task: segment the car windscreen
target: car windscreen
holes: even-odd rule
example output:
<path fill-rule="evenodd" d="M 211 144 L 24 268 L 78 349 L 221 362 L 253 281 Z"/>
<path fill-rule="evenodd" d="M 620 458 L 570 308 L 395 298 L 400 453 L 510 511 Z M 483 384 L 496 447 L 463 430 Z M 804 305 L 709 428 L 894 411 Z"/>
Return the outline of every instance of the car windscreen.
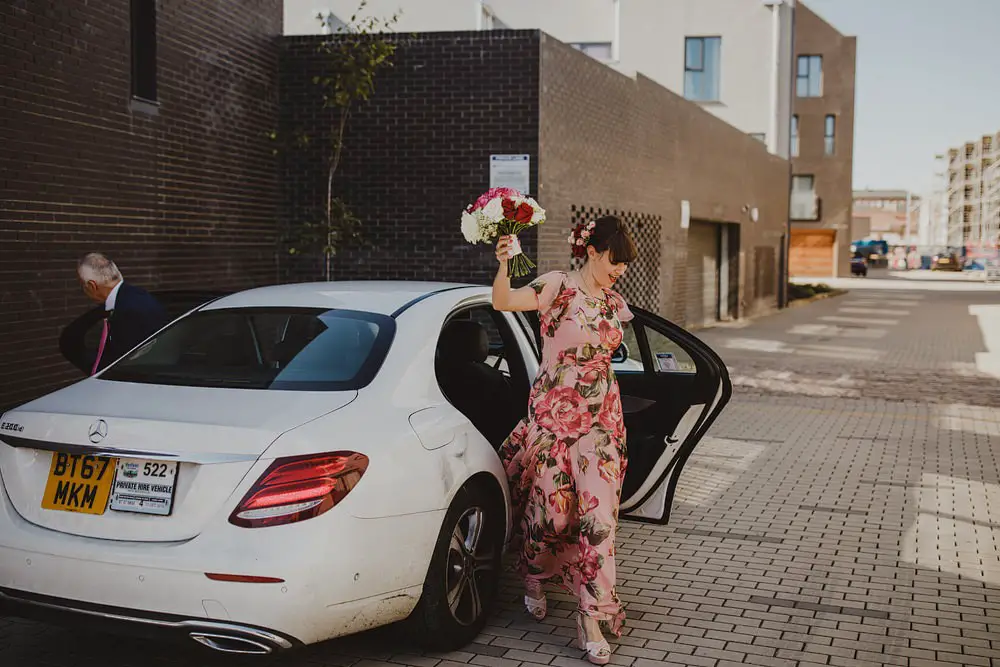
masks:
<path fill-rule="evenodd" d="M 239 308 L 202 310 L 178 320 L 106 370 L 99 379 L 125 382 L 187 386 L 282 390 L 337 391 L 363 388 L 374 378 L 385 358 L 395 333 L 395 320 L 383 315 L 356 311 L 278 307 L 272 308 Z"/>

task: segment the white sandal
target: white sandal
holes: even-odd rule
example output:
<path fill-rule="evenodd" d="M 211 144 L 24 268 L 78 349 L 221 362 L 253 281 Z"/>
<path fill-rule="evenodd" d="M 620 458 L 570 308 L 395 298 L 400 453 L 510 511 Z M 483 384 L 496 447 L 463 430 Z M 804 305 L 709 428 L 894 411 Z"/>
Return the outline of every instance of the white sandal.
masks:
<path fill-rule="evenodd" d="M 547 614 L 547 600 L 543 591 L 541 583 L 535 580 L 525 579 L 525 588 L 528 593 L 533 593 L 534 595 L 525 594 L 524 598 L 525 606 L 529 614 L 538 621 L 544 620 Z"/>
<path fill-rule="evenodd" d="M 588 641 L 587 635 L 584 625 L 585 614 L 578 614 L 577 619 L 578 645 L 580 649 L 586 651 L 587 660 L 591 663 L 597 665 L 606 665 L 610 662 L 611 654 L 611 647 L 607 640 L 603 638 L 599 641 L 595 642 Z"/>

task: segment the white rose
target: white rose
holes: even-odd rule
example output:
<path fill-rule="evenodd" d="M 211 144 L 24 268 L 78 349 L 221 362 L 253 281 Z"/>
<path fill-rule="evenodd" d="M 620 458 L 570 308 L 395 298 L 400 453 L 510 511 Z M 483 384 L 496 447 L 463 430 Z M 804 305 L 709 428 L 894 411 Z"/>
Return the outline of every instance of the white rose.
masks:
<path fill-rule="evenodd" d="M 503 208 L 501 198 L 498 197 L 493 199 L 485 206 L 481 210 L 482 215 L 489 220 L 495 222 L 503 219 Z"/>
<path fill-rule="evenodd" d="M 538 224 L 544 222 L 546 213 L 544 209 L 533 199 L 528 198 L 527 202 L 533 207 L 533 213 L 531 222 L 534 224 Z"/>
<path fill-rule="evenodd" d="M 477 243 L 482 241 L 481 230 L 477 217 L 473 214 L 464 211 L 461 218 L 461 227 L 463 235 L 469 243 Z"/>

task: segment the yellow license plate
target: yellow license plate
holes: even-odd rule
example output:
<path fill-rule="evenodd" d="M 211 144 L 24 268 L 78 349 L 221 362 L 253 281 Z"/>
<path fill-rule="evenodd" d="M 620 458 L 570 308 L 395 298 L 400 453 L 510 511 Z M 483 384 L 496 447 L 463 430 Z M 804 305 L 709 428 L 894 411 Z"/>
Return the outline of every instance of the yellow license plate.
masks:
<path fill-rule="evenodd" d="M 103 515 L 106 510 L 117 466 L 117 459 L 113 458 L 74 454 L 54 453 L 41 507 L 45 509 Z"/>

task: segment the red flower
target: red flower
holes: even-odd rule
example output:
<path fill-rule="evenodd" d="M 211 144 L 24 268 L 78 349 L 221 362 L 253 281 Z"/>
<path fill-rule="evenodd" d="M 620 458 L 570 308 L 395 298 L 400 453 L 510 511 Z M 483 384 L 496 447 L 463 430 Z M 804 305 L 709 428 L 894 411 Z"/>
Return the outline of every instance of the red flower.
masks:
<path fill-rule="evenodd" d="M 616 327 L 608 320 L 602 320 L 599 325 L 599 331 L 601 338 L 601 343 L 612 350 L 616 350 L 622 342 L 622 331 Z"/>
<path fill-rule="evenodd" d="M 577 355 L 575 349 L 567 349 L 559 352 L 556 363 L 561 366 L 575 366 L 577 363 Z"/>
<path fill-rule="evenodd" d="M 592 582 L 596 580 L 600 567 L 600 555 L 596 548 L 592 547 L 587 538 L 581 537 L 579 542 L 580 546 L 580 553 L 579 568 L 584 582 Z"/>
<path fill-rule="evenodd" d="M 529 224 L 534 214 L 534 210 L 528 203 L 524 202 L 517 206 L 513 200 L 506 198 L 502 200 L 502 205 L 505 219 L 516 222 L 520 224 Z"/>
<path fill-rule="evenodd" d="M 580 365 L 580 381 L 585 384 L 592 385 L 607 375 L 610 362 L 610 358 L 603 355 L 598 355 Z"/>
<path fill-rule="evenodd" d="M 558 439 L 565 439 L 579 437 L 590 431 L 592 424 L 592 417 L 587 408 L 586 400 L 572 387 L 557 387 L 548 392 L 538 403 L 535 408 L 536 419 L 539 425 L 555 434 Z"/>
<path fill-rule="evenodd" d="M 548 499 L 549 503 L 555 510 L 559 514 L 568 514 L 570 511 L 576 498 L 574 493 L 567 487 L 558 489 L 551 493 Z"/>
<path fill-rule="evenodd" d="M 614 388 L 605 395 L 600 413 L 599 420 L 602 427 L 616 436 L 620 436 L 623 428 L 623 416 L 622 407 L 619 394 Z"/>

